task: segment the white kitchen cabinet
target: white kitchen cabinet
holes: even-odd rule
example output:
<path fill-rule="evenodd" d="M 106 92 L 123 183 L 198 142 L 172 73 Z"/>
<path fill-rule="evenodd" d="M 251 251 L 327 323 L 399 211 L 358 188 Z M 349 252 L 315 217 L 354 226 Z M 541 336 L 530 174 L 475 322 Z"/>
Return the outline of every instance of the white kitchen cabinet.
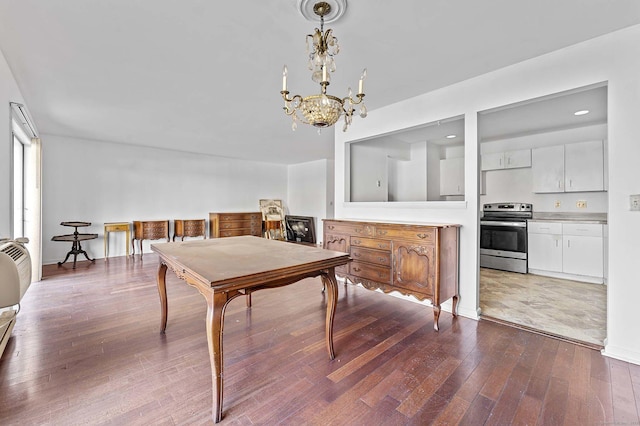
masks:
<path fill-rule="evenodd" d="M 528 265 L 529 269 L 557 272 L 563 272 L 563 246 L 562 223 L 540 222 L 534 222 L 530 221 L 528 225 Z"/>
<path fill-rule="evenodd" d="M 455 195 L 464 195 L 464 157 L 454 158 L 440 160 L 440 196 Z"/>
<path fill-rule="evenodd" d="M 604 191 L 604 162 L 603 141 L 590 141 L 565 145 L 565 192 L 571 192 L 598 191 Z"/>
<path fill-rule="evenodd" d="M 531 149 L 524 149 L 522 150 L 516 150 L 494 153 L 483 154 L 481 157 L 481 171 L 504 169 L 531 167 Z"/>
<path fill-rule="evenodd" d="M 603 226 L 598 224 L 563 224 L 563 273 L 603 278 L 604 260 Z"/>
<path fill-rule="evenodd" d="M 580 192 L 595 191 L 604 191 L 604 142 L 600 140 L 545 147 L 532 149 L 532 189 L 534 193 Z"/>
<path fill-rule="evenodd" d="M 602 283 L 604 275 L 604 252 L 603 225 L 598 224 L 547 222 L 528 221 L 528 267 L 531 272 L 546 275 L 548 272 L 552 276 L 590 282 Z"/>
<path fill-rule="evenodd" d="M 532 149 L 532 189 L 534 193 L 543 193 L 564 192 L 564 145 L 552 146 Z"/>

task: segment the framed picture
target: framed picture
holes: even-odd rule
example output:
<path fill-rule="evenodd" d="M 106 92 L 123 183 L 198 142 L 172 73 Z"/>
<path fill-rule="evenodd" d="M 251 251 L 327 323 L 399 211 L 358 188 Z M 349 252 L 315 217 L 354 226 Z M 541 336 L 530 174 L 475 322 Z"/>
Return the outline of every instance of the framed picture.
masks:
<path fill-rule="evenodd" d="M 287 241 L 300 242 L 311 244 L 316 244 L 314 218 L 306 216 L 298 216 L 286 215 L 285 217 Z"/>
<path fill-rule="evenodd" d="M 264 236 L 269 239 L 284 240 L 286 239 L 284 228 L 284 219 L 285 215 L 283 205 L 281 200 L 269 199 L 262 199 L 259 200 L 262 217 L 264 224 Z"/>
<path fill-rule="evenodd" d="M 260 206 L 260 210 L 262 213 L 263 221 L 277 220 L 282 221 L 284 220 L 284 212 L 283 205 L 281 200 L 269 199 L 259 199 Z"/>

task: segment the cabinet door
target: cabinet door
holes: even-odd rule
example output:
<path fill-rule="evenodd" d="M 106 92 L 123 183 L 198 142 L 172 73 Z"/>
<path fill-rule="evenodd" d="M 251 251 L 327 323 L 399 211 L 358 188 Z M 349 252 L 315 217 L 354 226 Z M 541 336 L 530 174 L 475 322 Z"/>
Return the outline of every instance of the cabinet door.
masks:
<path fill-rule="evenodd" d="M 481 171 L 492 170 L 503 169 L 505 166 L 504 159 L 504 155 L 503 151 L 498 153 L 494 153 L 482 154 L 481 159 Z"/>
<path fill-rule="evenodd" d="M 563 258 L 562 235 L 554 234 L 544 234 L 528 233 L 528 268 L 545 271 L 562 272 L 563 268 Z"/>
<path fill-rule="evenodd" d="M 603 141 L 587 141 L 589 142 L 574 143 L 565 145 L 565 192 L 594 191 L 604 191 L 604 162 Z"/>
<path fill-rule="evenodd" d="M 432 297 L 434 293 L 435 269 L 435 245 L 423 245 L 413 244 L 409 242 L 394 241 L 393 274 L 393 285 L 397 287 L 406 289 L 410 291 L 426 297 Z"/>
<path fill-rule="evenodd" d="M 331 233 L 327 233 L 325 230 L 324 237 L 323 248 L 325 249 L 347 253 L 349 253 L 350 247 L 350 236 L 345 234 Z M 338 273 L 344 274 L 348 273 L 349 268 L 349 264 L 336 267 L 335 270 Z"/>
<path fill-rule="evenodd" d="M 525 149 L 521 150 L 508 151 L 504 153 L 504 167 L 508 169 L 512 168 L 516 168 L 531 167 L 531 149 Z"/>
<path fill-rule="evenodd" d="M 464 195 L 464 158 L 453 158 L 447 159 L 440 160 L 440 195 Z"/>
<path fill-rule="evenodd" d="M 564 192 L 564 144 L 557 146 L 545 147 L 532 149 L 532 188 L 534 193 L 543 193 Z"/>
<path fill-rule="evenodd" d="M 600 237 L 564 235 L 563 240 L 563 272 L 565 273 L 603 278 L 603 239 Z"/>

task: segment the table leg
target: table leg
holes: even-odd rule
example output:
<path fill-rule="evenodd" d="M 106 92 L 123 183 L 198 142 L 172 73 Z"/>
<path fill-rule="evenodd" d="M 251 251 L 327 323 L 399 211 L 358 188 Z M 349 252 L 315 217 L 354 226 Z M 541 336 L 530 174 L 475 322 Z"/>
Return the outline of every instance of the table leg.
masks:
<path fill-rule="evenodd" d="M 160 262 L 157 274 L 157 285 L 160 298 L 161 310 L 161 326 L 160 330 L 163 335 L 166 329 L 168 312 L 168 305 L 166 287 L 166 277 L 167 265 L 161 262 Z"/>
<path fill-rule="evenodd" d="M 338 296 L 338 287 L 335 275 L 335 268 L 331 268 L 327 271 L 322 273 L 321 276 L 322 281 L 327 291 L 328 297 L 326 319 L 326 344 L 330 359 L 335 359 L 335 355 L 333 343 L 333 326 Z"/>
<path fill-rule="evenodd" d="M 205 296 L 207 300 L 207 307 L 206 328 L 212 375 L 212 391 L 213 395 L 212 408 L 212 418 L 215 423 L 221 422 L 222 416 L 223 392 L 223 322 L 224 312 L 226 305 L 230 300 L 227 293 L 219 292 L 212 292 Z"/>

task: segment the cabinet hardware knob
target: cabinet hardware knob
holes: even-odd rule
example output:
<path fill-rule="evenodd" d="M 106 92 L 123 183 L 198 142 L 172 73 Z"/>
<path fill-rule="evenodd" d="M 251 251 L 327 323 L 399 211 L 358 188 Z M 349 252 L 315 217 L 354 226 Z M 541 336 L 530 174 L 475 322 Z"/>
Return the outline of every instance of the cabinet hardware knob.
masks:
<path fill-rule="evenodd" d="M 331 225 L 328 225 L 328 229 L 332 230 L 335 229 L 335 226 Z"/>
<path fill-rule="evenodd" d="M 421 233 L 423 234 L 417 234 L 418 237 L 422 239 L 423 239 L 427 238 L 428 234 L 427 234 Z"/>
<path fill-rule="evenodd" d="M 356 245 L 362 244 L 361 243 L 361 241 L 359 240 L 354 240 L 352 243 Z"/>
<path fill-rule="evenodd" d="M 381 257 L 380 258 L 379 256 L 378 261 L 383 262 L 385 261 L 385 259 Z"/>
<path fill-rule="evenodd" d="M 383 236 L 387 234 L 387 231 L 381 230 L 379 230 L 377 231 L 378 235 L 382 235 Z"/>
<path fill-rule="evenodd" d="M 362 255 L 359 253 L 353 253 L 353 256 L 355 257 L 359 257 Z"/>
<path fill-rule="evenodd" d="M 387 248 L 386 245 L 382 244 L 378 244 L 378 247 L 382 249 L 386 249 Z"/>
<path fill-rule="evenodd" d="M 356 267 L 352 269 L 356 272 L 360 272 L 361 270 L 362 269 Z"/>
<path fill-rule="evenodd" d="M 362 229 L 358 228 L 356 228 L 355 231 L 357 233 L 361 233 L 362 231 Z"/>

